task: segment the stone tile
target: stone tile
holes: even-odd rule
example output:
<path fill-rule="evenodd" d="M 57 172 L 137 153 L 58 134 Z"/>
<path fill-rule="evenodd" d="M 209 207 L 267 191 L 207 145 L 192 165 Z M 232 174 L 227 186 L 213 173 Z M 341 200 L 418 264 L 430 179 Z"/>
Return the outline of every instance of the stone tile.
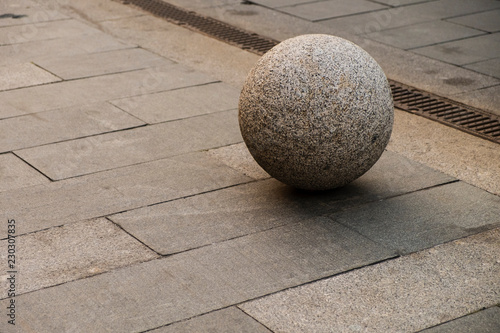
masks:
<path fill-rule="evenodd" d="M 13 218 L 22 222 L 17 234 L 23 234 L 69 223 L 114 214 L 120 212 L 221 188 L 250 181 L 251 179 L 240 174 L 222 164 L 215 161 L 203 153 L 196 153 L 108 171 L 100 173 L 57 182 L 4 192 L 0 192 L 0 205 L 3 218 Z M 0 239 L 6 237 L 6 228 L 0 228 Z"/>
<path fill-rule="evenodd" d="M 0 146 L 3 152 L 32 147 L 72 139 L 129 128 L 140 126 L 145 123 L 111 105 L 106 103 L 100 103 L 98 104 L 48 111 L 0 120 L 0 132 L 4 134 L 0 139 Z"/>
<path fill-rule="evenodd" d="M 17 260 L 17 269 L 22 277 L 22 281 L 16 289 L 16 295 L 95 275 L 121 267 L 131 265 L 156 258 L 158 255 L 140 243 L 117 226 L 105 219 L 100 218 L 94 220 L 74 223 L 17 237 L 16 242 L 20 249 Z M 0 298 L 7 297 L 7 288 L 2 288 L 0 292 Z M 7 254 L 4 250 L 0 255 L 3 262 L 7 262 Z M 2 275 L 0 279 L 3 285 L 7 282 L 7 275 Z M 0 241 L 2 248 L 7 248 L 7 239 Z M 22 228 L 23 221 L 19 221 L 18 227 Z"/>
<path fill-rule="evenodd" d="M 230 307 L 193 318 L 186 321 L 175 323 L 171 325 L 159 328 L 151 331 L 153 333 L 179 333 L 202 332 L 232 333 L 236 332 L 241 333 L 272 333 L 269 330 L 236 307 Z"/>
<path fill-rule="evenodd" d="M 366 37 L 373 40 L 396 47 L 407 50 L 430 45 L 484 34 L 484 32 L 443 21 L 432 21 L 403 27 L 379 31 L 367 34 Z"/>
<path fill-rule="evenodd" d="M 436 1 L 431 1 L 413 5 L 406 7 L 415 14 L 426 13 L 432 13 L 434 19 L 442 19 L 451 18 L 464 15 L 500 8 L 498 1 L 490 0 L 476 0 L 472 1 L 466 0 L 440 0 Z"/>
<path fill-rule="evenodd" d="M 34 62 L 41 67 L 62 78 L 67 80 L 123 72 L 161 66 L 170 62 L 163 58 L 141 48 L 133 48 L 131 49 L 123 49 L 97 53 L 66 56 L 54 56 L 37 59 Z"/>
<path fill-rule="evenodd" d="M 428 250 L 360 269 L 252 301 L 239 306 L 248 314 L 275 332 L 354 332 L 358 331 L 389 332 L 414 332 L 470 313 L 497 304 L 499 300 L 497 291 L 500 287 L 500 267 L 498 260 L 500 253 L 500 230 L 498 229 L 436 247 Z"/>
<path fill-rule="evenodd" d="M 500 10 L 492 10 L 488 11 L 449 19 L 447 21 L 459 24 L 470 27 L 476 29 L 489 32 L 500 32 Z"/>
<path fill-rule="evenodd" d="M 117 49 L 121 49 L 135 47 L 103 33 L 95 33 L 88 35 L 79 35 L 40 41 L 35 41 L 12 45 L 8 45 L 0 46 L 0 65 L 4 66 L 26 62 L 35 62 L 36 59 L 41 58 L 63 57 L 76 55 L 109 51 Z"/>
<path fill-rule="evenodd" d="M 364 34 L 375 33 L 383 30 L 407 26 L 425 22 L 438 21 L 444 18 L 467 14 L 480 10 L 493 8 L 499 4 L 489 0 L 473 2 L 466 0 L 415 1 L 393 0 L 376 1 L 389 5 L 399 5 L 388 9 L 336 18 L 321 21 L 322 24 L 331 28 L 333 34 L 338 34 L 338 31 L 342 31 L 357 34 Z M 411 1 L 411 5 L 405 5 Z"/>
<path fill-rule="evenodd" d="M 470 64 L 463 67 L 488 75 L 498 78 L 500 78 L 500 58 L 494 58 L 496 59 L 491 59 L 486 61 L 476 62 L 478 63 Z"/>
<path fill-rule="evenodd" d="M 462 40 L 425 47 L 412 50 L 413 52 L 446 62 L 458 65 L 462 65 L 498 57 L 500 53 L 500 33 L 499 33 L 469 38 Z"/>
<path fill-rule="evenodd" d="M 370 53 L 383 69 L 387 76 L 399 82 L 418 87 L 423 90 L 432 92 L 438 95 L 450 97 L 457 94 L 468 92 L 500 84 L 500 80 L 473 71 L 440 61 L 428 58 L 415 53 L 389 47 L 380 43 L 357 36 L 353 36 L 352 41 L 363 47 L 366 51 Z M 410 62 L 413 66 L 407 66 Z"/>
<path fill-rule="evenodd" d="M 60 78 L 31 63 L 21 63 L 13 65 L 5 66 L 0 66 L 0 91 L 32 86 L 60 81 Z"/>
<path fill-rule="evenodd" d="M 0 27 L 5 26 L 21 25 L 33 23 L 40 24 L 50 21 L 65 19 L 69 18 L 61 13 L 55 10 L 49 6 L 45 7 L 33 1 L 25 0 L 16 1 L 10 0 L 4 0 L 0 5 Z"/>
<path fill-rule="evenodd" d="M 337 0 L 328 0 L 324 1 L 307 3 L 290 6 L 280 7 L 279 11 L 312 21 L 317 21 L 337 17 L 350 15 L 365 12 L 387 8 L 386 6 L 379 4 L 363 0 L 352 0 L 348 2 Z"/>
<path fill-rule="evenodd" d="M 140 102 L 140 95 L 207 83 L 216 81 L 206 75 L 188 69 L 165 60 L 165 66 L 84 79 L 60 82 L 50 85 L 0 92 L 0 98 L 3 102 L 3 106 L 0 110 L 0 118 L 3 118 L 61 108 L 95 103 L 125 97 L 136 96 Z"/>
<path fill-rule="evenodd" d="M 474 106 L 484 110 L 486 110 L 500 117 L 500 85 L 494 86 L 461 94 L 454 95 L 452 98 L 468 105 Z M 500 187 L 496 190 L 500 193 Z"/>
<path fill-rule="evenodd" d="M 65 20 L 61 20 L 46 22 L 42 24 L 36 23 L 36 22 L 28 24 L 4 27 L 0 27 L 0 45 L 6 45 L 30 42 L 30 41 L 45 40 L 53 39 L 78 35 L 88 35 L 98 32 L 98 30 L 76 20 L 70 19 Z"/>
<path fill-rule="evenodd" d="M 388 29 L 401 27 L 429 21 L 435 20 L 433 13 L 427 12 L 415 12 L 411 10 L 411 7 L 403 6 L 405 7 L 398 7 L 343 17 L 339 17 L 321 21 L 319 23 L 328 27 L 331 29 L 331 33 L 335 35 L 340 31 L 356 34 L 366 34 L 373 33 Z"/>
<path fill-rule="evenodd" d="M 23 313 L 22 324 L 37 332 L 62 332 L 74 330 L 89 332 L 104 332 L 145 331 L 235 304 L 253 298 L 390 257 L 392 253 L 354 232 L 327 219 L 314 219 L 301 224 L 279 228 L 218 244 L 117 270 L 107 273 L 18 296 L 17 301 L 30 311 Z M 7 300 L 3 300 L 0 304 L 5 308 Z"/>
<path fill-rule="evenodd" d="M 462 182 L 453 183 L 397 197 L 381 202 L 375 202 L 331 215 L 332 219 L 379 243 L 391 248 L 401 253 L 408 253 L 431 247 L 452 240 L 467 236 L 492 227 L 500 225 L 500 197 L 494 195 Z"/>
<path fill-rule="evenodd" d="M 132 5 L 126 5 L 120 1 L 80 1 L 76 2 L 71 2 L 71 6 L 59 6 L 58 9 L 69 15 L 82 15 L 83 12 L 86 20 L 92 22 L 99 22 L 131 18 L 136 16 L 147 15 L 145 12 Z"/>
<path fill-rule="evenodd" d="M 247 176 L 257 180 L 270 178 L 270 175 L 259 166 L 250 153 L 244 143 L 241 143 L 233 145 L 227 146 L 207 151 L 210 155 L 219 161 L 236 170 L 241 172 Z"/>
<path fill-rule="evenodd" d="M 42 184 L 50 182 L 48 179 L 16 156 L 12 154 L 0 154 L 0 191 L 5 191 Z"/>
<path fill-rule="evenodd" d="M 416 117 L 408 112 L 396 110 L 392 136 L 387 149 L 398 153 L 412 160 L 417 161 L 437 170 L 439 170 L 470 184 L 500 196 L 500 156 L 498 144 L 482 139 L 422 117 Z"/>
<path fill-rule="evenodd" d="M 252 233 L 302 221 L 309 218 L 355 206 L 365 202 L 374 201 L 450 181 L 452 178 L 405 159 L 396 154 L 385 152 L 379 161 L 369 172 L 351 184 L 333 191 L 314 193 L 295 190 L 273 179 L 238 186 L 192 197 L 127 212 L 110 217 L 115 222 L 139 239 L 162 254 L 169 254 L 179 252 Z"/>
<path fill-rule="evenodd" d="M 452 333 L 456 332 L 485 333 L 495 333 L 500 331 L 500 307 L 492 307 L 487 309 L 467 315 L 465 316 L 437 326 L 421 331 L 421 333 Z"/>
<path fill-rule="evenodd" d="M 144 95 L 139 99 L 136 97 L 123 99 L 112 101 L 113 104 L 143 120 L 150 124 L 185 118 L 221 111 L 233 109 L 237 109 L 240 90 L 221 82 L 210 84 L 190 87 L 158 93 Z"/>
<path fill-rule="evenodd" d="M 202 116 L 122 131 L 63 142 L 16 151 L 18 155 L 53 180 L 58 180 L 155 160 L 181 154 L 233 144 L 242 141 L 236 111 L 227 111 Z"/>

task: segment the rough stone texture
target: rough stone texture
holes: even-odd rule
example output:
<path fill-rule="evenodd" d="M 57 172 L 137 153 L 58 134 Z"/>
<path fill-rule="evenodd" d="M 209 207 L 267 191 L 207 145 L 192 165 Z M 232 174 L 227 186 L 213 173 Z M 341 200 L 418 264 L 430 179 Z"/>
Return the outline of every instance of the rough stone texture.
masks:
<path fill-rule="evenodd" d="M 54 180 L 58 180 L 154 160 L 205 149 L 210 149 L 236 143 L 241 141 L 241 136 L 238 130 L 236 110 L 231 110 L 177 121 L 164 123 L 94 136 L 16 151 L 19 156 L 49 177 Z"/>
<path fill-rule="evenodd" d="M 499 257 L 500 253 L 500 228 L 491 231 L 438 246 L 428 250 L 353 271 L 246 303 L 240 306 L 245 312 L 275 332 L 413 332 L 430 327 L 499 303 L 500 271 Z"/>
<path fill-rule="evenodd" d="M 119 109 L 107 103 L 98 103 L 89 105 L 72 107 L 42 112 L 4 119 L 0 123 L 0 131 L 2 135 L 0 138 L 0 153 L 20 149 L 28 148 L 51 143 L 119 130 L 144 125 L 142 121 Z"/>
<path fill-rule="evenodd" d="M 313 192 L 296 190 L 273 179 L 236 186 L 133 210 L 109 217 L 127 231 L 156 251 L 164 255 L 180 252 L 285 225 L 296 223 L 325 214 L 349 209 L 364 211 L 366 202 L 375 202 L 378 206 L 380 200 L 451 181 L 453 178 L 406 159 L 397 154 L 385 152 L 379 160 L 366 174 L 344 187 L 330 191 Z M 399 223 L 391 226 L 395 233 L 400 232 Z M 467 191 L 463 198 L 469 198 L 474 192 Z M 455 215 L 451 215 L 446 221 L 452 221 Z M 410 229 L 412 237 L 416 229 Z M 409 226 L 414 221 L 410 219 Z"/>
<path fill-rule="evenodd" d="M 500 307 L 491 307 L 491 308 L 480 311 L 451 321 L 422 331 L 419 333 L 453 333 L 457 332 L 464 333 L 496 333 L 500 332 Z"/>
<path fill-rule="evenodd" d="M 21 63 L 7 66 L 0 66 L 0 90 L 7 90 L 30 86 L 45 84 L 60 81 L 61 79 L 31 63 Z"/>
<path fill-rule="evenodd" d="M 255 179 L 266 179 L 270 177 L 254 160 L 243 142 L 237 144 L 218 148 L 216 149 L 209 150 L 208 153 L 211 156 L 232 168 L 245 174 L 245 175 Z"/>
<path fill-rule="evenodd" d="M 390 137 L 393 120 L 393 106 L 389 85 L 381 68 L 370 55 L 352 43 L 338 37 L 317 34 L 301 36 L 286 40 L 263 56 L 249 74 L 242 90 L 239 106 L 239 117 L 241 132 L 249 150 L 259 164 L 271 175 L 281 181 L 295 187 L 307 189 L 329 189 L 345 185 L 365 173 L 380 157 Z"/>
<path fill-rule="evenodd" d="M 113 104 L 125 111 L 150 124 L 186 118 L 216 112 L 237 109 L 240 90 L 219 81 L 214 83 L 204 84 L 161 92 L 157 92 L 143 95 L 139 98 L 135 96 L 112 101 Z"/>
<path fill-rule="evenodd" d="M 324 217 L 305 221 L 300 224 L 282 227 L 150 261 L 114 270 L 110 272 L 21 295 L 15 298 L 19 305 L 19 329 L 13 332 L 53 333 L 58 332 L 142 332 L 243 302 L 254 298 L 392 257 L 393 253 L 360 235 Z M 8 333 L 6 320 L 1 320 L 0 332 Z M 0 307 L 6 309 L 8 300 L 0 300 Z"/>
<path fill-rule="evenodd" d="M 17 295 L 70 281 L 95 275 L 121 267 L 130 265 L 156 258 L 158 255 L 129 235 L 113 223 L 103 218 L 79 222 L 24 235 L 17 237 L 18 246 L 23 249 L 18 254 L 17 267 L 23 280 L 16 289 Z M 9 276 L 3 271 L 0 275 L 0 283 L 4 286 Z M 0 258 L 3 262 L 7 262 L 7 251 L 1 251 Z M 6 298 L 8 288 L 1 288 L 0 293 L 0 298 Z M 7 238 L 0 242 L 2 248 L 7 248 Z"/>
<path fill-rule="evenodd" d="M 94 174 L 0 193 L 1 219 L 14 218 L 22 222 L 22 226 L 17 231 L 18 235 L 32 232 L 72 222 L 104 216 L 124 211 L 213 190 L 249 181 L 250 179 L 209 157 L 204 153 L 189 154 L 123 168 L 119 168 Z M 7 238 L 7 228 L 0 228 L 0 238 Z"/>
<path fill-rule="evenodd" d="M 0 192 L 16 189 L 24 187 L 47 183 L 50 181 L 37 171 L 13 154 L 0 154 Z"/>
<path fill-rule="evenodd" d="M 241 333 L 272 333 L 269 330 L 249 316 L 244 313 L 239 309 L 235 307 L 232 307 L 217 311 L 206 314 L 184 321 L 176 323 L 151 331 L 151 333 L 188 333 L 195 332 L 232 333 L 236 332 Z"/>
<path fill-rule="evenodd" d="M 422 117 L 416 117 L 404 111 L 395 110 L 395 126 L 387 149 L 435 169 L 446 173 L 461 180 L 500 196 L 500 151 L 497 144 L 454 129 Z M 463 99 L 467 98 L 464 94 Z"/>
<path fill-rule="evenodd" d="M 399 253 L 409 253 L 473 234 L 485 230 L 500 226 L 500 198 L 494 195 L 463 182 L 457 182 L 410 193 L 378 202 L 374 202 L 333 214 L 332 219 L 358 232 L 368 238 L 395 250 Z M 432 216 L 423 214 L 423 210 L 432 212 Z"/>

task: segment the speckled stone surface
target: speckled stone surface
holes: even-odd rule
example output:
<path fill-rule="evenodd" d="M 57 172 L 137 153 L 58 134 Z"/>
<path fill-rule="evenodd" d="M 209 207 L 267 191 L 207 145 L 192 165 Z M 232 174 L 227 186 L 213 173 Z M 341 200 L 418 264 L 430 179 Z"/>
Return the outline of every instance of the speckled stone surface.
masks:
<path fill-rule="evenodd" d="M 320 34 L 299 36 L 284 41 L 265 54 L 250 72 L 243 87 L 239 102 L 239 122 L 243 138 L 252 156 L 270 175 L 285 183 L 298 188 L 313 190 L 325 190 L 345 185 L 365 173 L 378 160 L 389 140 L 392 129 L 394 109 L 389 84 L 383 71 L 373 58 L 358 46 L 342 38 Z"/>

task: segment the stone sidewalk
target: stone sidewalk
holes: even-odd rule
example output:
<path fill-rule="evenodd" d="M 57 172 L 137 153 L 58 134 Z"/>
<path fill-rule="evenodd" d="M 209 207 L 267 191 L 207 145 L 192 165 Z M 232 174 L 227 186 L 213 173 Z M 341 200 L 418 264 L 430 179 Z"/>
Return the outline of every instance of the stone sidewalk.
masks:
<path fill-rule="evenodd" d="M 0 228 L 1 256 L 0 332 L 417 332 L 446 332 L 451 331 L 498 332 L 500 320 L 500 188 L 500 155 L 498 145 L 396 110 L 396 123 L 390 145 L 377 164 L 361 178 L 339 190 L 317 193 L 294 190 L 269 177 L 252 159 L 242 142 L 236 117 L 241 80 L 259 57 L 158 19 L 133 7 L 109 0 L 70 1 L 6 0 L 0 6 L 0 203 L 4 224 Z M 183 2 L 225 17 L 236 16 L 231 6 L 247 6 L 228 0 Z M 263 15 L 249 15 L 240 23 L 248 27 L 274 12 L 289 16 L 286 10 L 250 5 Z M 456 70 L 478 79 L 468 87 L 494 87 L 497 79 L 472 72 L 465 66 Z M 301 24 L 290 26 L 288 34 L 299 28 L 308 33 L 316 27 L 315 18 L 305 18 Z M 284 33 L 289 19 L 279 15 L 269 26 L 280 25 Z M 431 66 L 450 73 L 450 65 L 434 61 Z M 15 262 L 8 266 L 9 245 L 14 245 Z M 369 5 L 382 10 L 382 0 Z M 409 69 L 392 67 L 390 74 Z M 427 141 L 416 143 L 418 136 L 425 136 Z M 383 48 L 374 41 L 371 50 Z"/>
<path fill-rule="evenodd" d="M 230 0 L 170 0 L 173 4 L 202 13 L 243 28 L 280 40 L 304 33 L 325 33 L 340 36 L 355 42 L 369 52 L 381 65 L 389 76 L 394 80 L 487 110 L 500 116 L 500 2 L 493 0 L 355 0 L 350 1 L 336 0 L 254 0 L 250 1 Z"/>

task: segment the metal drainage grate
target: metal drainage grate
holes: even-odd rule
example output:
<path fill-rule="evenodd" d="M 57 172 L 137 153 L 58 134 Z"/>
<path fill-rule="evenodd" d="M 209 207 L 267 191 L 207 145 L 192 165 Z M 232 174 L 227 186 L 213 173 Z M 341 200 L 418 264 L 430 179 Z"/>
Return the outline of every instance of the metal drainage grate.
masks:
<path fill-rule="evenodd" d="M 452 127 L 500 144 L 500 117 L 496 116 L 475 108 L 426 92 L 417 89 L 389 79 L 395 106 L 399 109 L 431 119 Z M 248 32 L 218 20 L 189 11 L 183 9 L 160 0 L 121 0 L 125 4 L 132 4 L 176 24 L 183 26 L 260 55 L 266 52 L 279 43 L 278 41 Z"/>
<path fill-rule="evenodd" d="M 189 11 L 159 0 L 127 0 L 121 2 L 125 4 L 130 3 L 158 16 L 176 24 L 187 27 L 198 32 L 205 34 L 254 53 L 262 55 L 280 42 L 264 37 L 254 33 L 251 33 L 215 19 Z"/>
<path fill-rule="evenodd" d="M 475 108 L 453 101 L 443 97 L 437 96 L 397 82 L 389 80 L 393 96 L 395 107 L 411 113 L 417 114 L 480 137 L 500 144 L 500 117 L 496 116 Z"/>

